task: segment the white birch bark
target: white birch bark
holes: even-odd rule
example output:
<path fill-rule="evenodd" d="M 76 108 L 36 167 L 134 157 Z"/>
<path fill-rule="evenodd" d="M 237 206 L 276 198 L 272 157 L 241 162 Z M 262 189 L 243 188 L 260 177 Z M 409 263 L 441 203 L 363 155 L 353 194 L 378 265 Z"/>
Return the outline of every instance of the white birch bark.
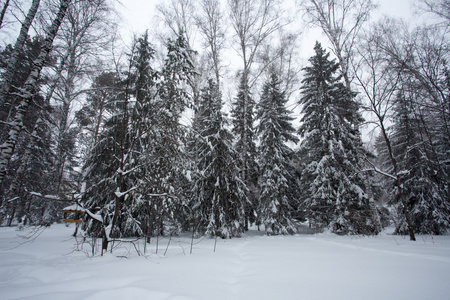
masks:
<path fill-rule="evenodd" d="M 1 28 L 3 23 L 4 17 L 6 13 L 6 11 L 9 5 L 10 0 L 7 0 L 4 4 L 2 10 L 0 14 L 0 28 Z"/>
<path fill-rule="evenodd" d="M 3 105 L 5 103 L 7 95 L 9 92 L 14 74 L 14 70 L 19 57 L 20 51 L 22 50 L 28 35 L 28 32 L 31 25 L 37 12 L 41 0 L 33 0 L 27 15 L 23 23 L 18 37 L 15 43 L 12 54 L 8 61 L 7 68 L 3 76 L 3 83 L 1 87 L 0 94 L 0 105 Z"/>
<path fill-rule="evenodd" d="M 40 73 L 47 58 L 52 48 L 53 41 L 57 33 L 71 0 L 61 0 L 59 10 L 50 28 L 39 55 L 33 63 L 33 68 L 26 81 L 25 85 L 21 90 L 19 99 L 20 103 L 17 109 L 15 116 L 10 125 L 10 129 L 6 140 L 0 147 L 0 185 L 1 185 L 5 176 L 7 171 L 7 167 L 12 156 L 13 155 L 18 138 L 24 126 L 24 119 L 28 110 L 31 101 L 35 93 L 37 82 L 40 76 Z"/>

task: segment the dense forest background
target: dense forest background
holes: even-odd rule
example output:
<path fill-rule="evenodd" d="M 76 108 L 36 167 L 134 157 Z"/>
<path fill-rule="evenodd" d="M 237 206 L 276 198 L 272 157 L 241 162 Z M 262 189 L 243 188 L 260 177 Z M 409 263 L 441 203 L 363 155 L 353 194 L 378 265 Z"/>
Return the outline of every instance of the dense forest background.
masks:
<path fill-rule="evenodd" d="M 239 235 L 253 225 L 269 234 L 289 234 L 297 232 L 300 223 L 314 230 L 328 230 L 340 234 L 377 234 L 384 226 L 394 225 L 397 234 L 408 234 L 413 241 L 415 233 L 448 234 L 450 226 L 450 91 L 449 54 L 450 2 L 446 0 L 412 0 L 415 9 L 424 21 L 421 25 L 410 25 L 401 20 L 385 17 L 372 23 L 369 15 L 378 8 L 373 0 L 236 0 L 166 1 L 159 4 L 153 27 L 132 37 L 119 37 L 121 3 L 110 0 L 3 0 L 0 9 L 0 35 L 5 37 L 0 49 L 0 221 L 2 225 L 43 225 L 62 221 L 62 208 L 75 203 L 85 211 L 81 228 L 88 236 L 103 237 L 104 250 L 111 238 L 137 236 L 146 238 L 183 232 L 227 238 Z M 301 33 L 307 26 L 322 30 L 309 61 L 303 60 L 299 44 Z M 362 129 L 376 138 L 371 140 L 362 136 Z"/>

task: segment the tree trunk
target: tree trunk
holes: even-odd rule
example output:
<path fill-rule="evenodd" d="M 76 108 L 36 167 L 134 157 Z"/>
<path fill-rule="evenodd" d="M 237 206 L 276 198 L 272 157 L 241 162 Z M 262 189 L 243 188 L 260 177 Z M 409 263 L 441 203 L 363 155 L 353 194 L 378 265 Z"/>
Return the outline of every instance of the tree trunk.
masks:
<path fill-rule="evenodd" d="M 9 5 L 10 0 L 7 0 L 4 5 L 2 10 L 0 14 L 0 29 L 2 26 L 4 17 L 6 13 L 6 11 Z"/>
<path fill-rule="evenodd" d="M 104 107 L 106 103 L 107 99 L 107 95 L 103 95 L 98 114 L 96 122 L 97 122 L 95 127 L 94 136 L 94 143 L 92 146 L 93 148 L 97 144 L 99 132 L 100 132 L 100 127 L 102 123 L 104 111 Z"/>
<path fill-rule="evenodd" d="M 67 77 L 63 79 L 63 93 L 58 130 L 56 145 L 56 177 L 57 188 L 56 192 L 60 193 L 63 186 L 64 174 L 66 169 L 65 165 L 70 155 L 66 146 L 68 130 L 70 126 L 68 122 L 70 114 L 70 109 L 73 98 L 75 83 L 74 83 L 76 75 L 76 47 L 69 47 L 68 52 L 67 73 Z"/>
<path fill-rule="evenodd" d="M 28 32 L 40 4 L 40 0 L 33 0 L 32 4 L 24 21 L 22 24 L 20 32 L 13 49 L 13 51 L 8 62 L 6 70 L 3 76 L 3 83 L 1 87 L 0 94 L 0 105 L 3 105 L 5 102 L 10 89 L 12 80 L 14 75 L 14 71 L 19 57 L 20 51 L 22 50 L 26 40 L 28 36 Z M 1 18 L 3 19 L 3 15 L 5 12 L 6 8 L 4 7 Z M 6 6 L 9 1 L 4 5 Z"/>
<path fill-rule="evenodd" d="M 124 188 L 125 183 L 124 180 L 124 173 L 126 160 L 129 154 L 128 150 L 127 140 L 126 142 L 127 135 L 127 131 L 129 123 L 129 113 L 128 115 L 130 93 L 129 80 L 127 86 L 125 90 L 125 99 L 124 106 L 123 110 L 124 114 L 122 121 L 122 130 L 120 136 L 120 141 L 117 142 L 120 144 L 120 161 L 119 168 L 120 172 L 116 178 L 117 190 L 120 194 L 116 194 L 115 208 L 113 217 L 111 225 L 110 234 L 112 234 L 114 229 L 117 224 L 118 219 L 122 204 L 123 204 L 125 195 L 122 195 L 122 192 L 127 191 L 126 187 Z M 131 63 L 130 66 L 131 69 Z"/>
<path fill-rule="evenodd" d="M 14 220 L 16 209 L 17 205 L 15 200 L 12 204 L 13 207 L 12 210 L 8 223 L 8 227 L 11 227 L 12 225 L 13 220 Z"/>
<path fill-rule="evenodd" d="M 104 252 L 105 254 L 107 251 L 109 241 L 108 237 L 106 233 L 106 230 L 103 223 L 102 228 L 102 246 L 101 255 L 102 257 Z"/>
<path fill-rule="evenodd" d="M 381 118 L 379 116 L 379 120 L 381 125 L 381 131 L 387 146 L 390 159 L 393 166 L 394 172 L 396 179 L 396 184 L 398 187 L 399 194 L 403 207 L 403 211 L 406 221 L 411 242 L 412 241 L 416 241 L 413 228 L 410 214 L 409 210 L 407 206 L 407 202 L 403 186 L 403 183 L 399 175 L 398 170 L 397 162 L 394 156 L 389 138 L 387 135 L 386 130 L 384 126 Z"/>
<path fill-rule="evenodd" d="M 61 0 L 59 10 L 49 30 L 49 32 L 41 48 L 41 52 L 37 58 L 33 63 L 33 67 L 31 72 L 27 79 L 24 87 L 21 91 L 20 102 L 14 118 L 11 123 L 11 127 L 6 140 L 0 147 L 0 185 L 1 185 L 6 174 L 8 165 L 11 158 L 14 153 L 15 147 L 24 125 L 24 119 L 28 110 L 31 101 L 35 93 L 38 80 L 40 76 L 40 73 L 53 45 L 53 41 L 57 33 L 71 0 Z"/>

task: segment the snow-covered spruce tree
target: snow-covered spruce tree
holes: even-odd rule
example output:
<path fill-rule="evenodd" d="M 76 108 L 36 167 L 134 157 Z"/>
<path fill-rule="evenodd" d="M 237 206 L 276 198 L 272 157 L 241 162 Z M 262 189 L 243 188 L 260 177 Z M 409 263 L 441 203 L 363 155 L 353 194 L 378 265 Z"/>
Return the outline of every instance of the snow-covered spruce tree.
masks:
<path fill-rule="evenodd" d="M 84 224 L 85 229 L 89 235 L 98 237 L 103 236 L 104 242 L 103 249 L 107 250 L 107 227 L 111 228 L 113 218 L 116 206 L 121 205 L 124 199 L 120 194 L 126 187 L 125 177 L 129 178 L 131 176 L 124 176 L 121 167 L 124 167 L 125 163 L 124 159 L 129 151 L 129 142 L 127 141 L 129 125 L 130 104 L 129 103 L 129 90 L 126 82 L 122 82 L 115 78 L 112 82 L 104 83 L 103 88 L 116 88 L 117 94 L 109 98 L 106 102 L 104 106 L 107 118 L 101 125 L 102 130 L 99 133 L 97 142 L 89 149 L 83 169 L 83 180 L 86 186 L 82 199 L 84 206 L 97 216 L 97 218 L 92 218 L 87 214 Z M 116 229 L 121 227 L 119 223 L 123 219 L 119 218 L 116 222 Z M 134 183 L 128 183 L 131 187 Z M 98 218 L 102 222 L 97 222 Z"/>
<path fill-rule="evenodd" d="M 354 100 L 354 94 L 345 87 L 341 81 L 341 76 L 334 76 L 339 67 L 335 60 L 330 60 L 329 56 L 317 41 L 314 49 L 316 54 L 309 59 L 311 65 L 304 68 L 305 76 L 302 82 L 300 103 L 303 111 L 302 123 L 299 132 L 303 138 L 299 151 L 302 168 L 301 180 L 304 187 L 303 199 L 307 216 L 311 225 L 317 228 L 328 228 L 333 232 L 341 234 L 373 234 L 379 231 L 378 227 L 369 198 L 365 191 L 364 177 L 361 171 L 362 165 L 358 156 L 362 151 L 362 145 L 359 132 L 356 128 L 356 120 L 362 120 L 357 110 L 358 107 Z"/>
<path fill-rule="evenodd" d="M 173 230 L 178 230 L 184 217 L 180 216 L 184 200 L 183 182 L 188 163 L 185 148 L 186 129 L 180 122 L 181 117 L 186 108 L 191 105 L 191 98 L 187 89 L 188 79 L 194 75 L 194 69 L 191 59 L 192 55 L 182 31 L 175 39 L 169 39 L 167 45 L 168 52 L 156 86 L 158 92 L 150 105 L 153 115 L 150 133 L 151 137 L 151 146 L 146 153 L 147 175 L 144 179 L 148 188 L 143 195 L 151 198 L 151 206 L 150 219 L 152 235 L 163 235 L 167 224 Z"/>
<path fill-rule="evenodd" d="M 265 83 L 257 111 L 257 117 L 260 122 L 256 129 L 257 133 L 260 138 L 260 144 L 258 148 L 258 161 L 261 174 L 260 183 L 260 196 L 258 212 L 258 217 L 260 221 L 265 227 L 266 233 L 277 234 L 295 233 L 296 229 L 294 214 L 298 207 L 298 186 L 296 181 L 293 167 L 289 162 L 292 158 L 293 150 L 285 144 L 290 141 L 295 143 L 299 140 L 295 135 L 295 130 L 291 123 L 294 119 L 285 107 L 287 100 L 284 93 L 280 89 L 281 83 L 275 74 L 272 74 L 270 80 Z"/>
<path fill-rule="evenodd" d="M 151 143 L 147 139 L 151 120 L 148 116 L 150 112 L 148 104 L 151 100 L 151 92 L 155 90 L 153 80 L 155 73 L 149 65 L 154 52 L 149 43 L 147 34 L 145 34 L 134 43 L 130 57 L 128 70 L 124 79 L 120 79 L 118 75 L 107 76 L 102 84 L 102 89 L 111 91 L 104 100 L 102 94 L 99 99 L 91 99 L 98 105 L 103 106 L 104 115 L 110 117 L 102 124 L 96 123 L 90 128 L 94 128 L 94 137 L 99 126 L 103 129 L 98 133 L 98 140 L 94 145 L 88 157 L 84 172 L 84 177 L 87 187 L 84 197 L 85 207 L 95 214 L 101 216 L 102 222 L 98 222 L 93 218 L 88 217 L 86 226 L 88 233 L 97 236 L 103 235 L 105 243 L 103 249 L 107 248 L 108 236 L 135 236 L 144 234 L 142 226 L 147 225 L 138 221 L 140 210 L 136 208 L 139 197 L 138 192 L 145 170 L 145 166 L 141 160 Z M 92 120 L 100 123 L 99 115 Z"/>
<path fill-rule="evenodd" d="M 239 155 L 233 148 L 232 142 L 233 136 L 227 129 L 227 123 L 221 111 L 222 105 L 221 94 L 217 85 L 210 80 L 207 86 L 202 90 L 199 107 L 197 128 L 199 132 L 197 172 L 194 177 L 192 208 L 195 226 L 198 230 L 203 231 L 208 235 L 226 238 L 237 236 L 244 231 L 243 223 L 244 219 L 244 206 L 247 201 L 247 189 L 240 176 L 239 163 Z"/>
<path fill-rule="evenodd" d="M 232 105 L 231 115 L 232 117 L 232 132 L 235 137 L 235 149 L 240 156 L 241 163 L 239 167 L 241 171 L 241 177 L 248 188 L 249 189 L 248 196 L 250 202 L 245 205 L 245 220 L 244 225 L 247 230 L 248 228 L 248 223 L 252 223 L 256 221 L 255 214 L 257 207 L 258 173 L 256 159 L 257 155 L 256 150 L 254 128 L 253 120 L 254 116 L 254 107 L 255 103 L 252 97 L 248 83 L 247 76 L 242 75 L 240 83 L 238 93 Z"/>
<path fill-rule="evenodd" d="M 146 31 L 137 41 L 135 54 L 132 61 L 133 71 L 129 74 L 129 78 L 131 86 L 131 92 L 135 100 L 130 117 L 129 138 L 132 151 L 132 158 L 130 161 L 130 168 L 134 171 L 131 173 L 133 184 L 131 188 L 132 201 L 128 202 L 128 209 L 132 215 L 137 221 L 142 232 L 148 239 L 151 236 L 155 221 L 150 219 L 152 216 L 151 211 L 153 203 L 147 193 L 150 188 L 147 180 L 151 167 L 151 159 L 148 155 L 154 147 L 155 139 L 152 133 L 154 124 L 157 117 L 155 109 L 151 104 L 155 102 L 157 72 L 152 68 L 151 63 L 155 52 L 148 40 L 148 32 Z"/>
<path fill-rule="evenodd" d="M 189 97 L 184 89 L 185 80 L 192 70 L 187 48 L 182 34 L 174 41 L 168 41 L 168 54 L 161 72 L 157 72 L 151 68 L 150 62 L 154 54 L 146 32 L 134 45 L 130 58 L 129 68 L 124 79 L 112 86 L 120 91 L 105 104 L 105 114 L 111 117 L 101 126 L 103 130 L 99 134 L 98 142 L 93 148 L 85 169 L 85 180 L 88 185 L 86 192 L 86 206 L 94 213 L 102 216 L 102 223 L 96 221 L 91 218 L 87 226 L 91 233 L 98 236 L 102 234 L 108 238 L 108 234 L 115 236 L 145 235 L 148 239 L 152 236 L 164 234 L 166 227 L 172 225 L 178 228 L 176 216 L 182 200 L 182 192 L 178 183 L 183 173 L 183 140 L 185 133 L 179 121 L 182 113 L 189 101 Z"/>
<path fill-rule="evenodd" d="M 427 118 L 423 109 L 417 109 L 414 100 L 409 98 L 416 96 L 416 90 L 412 95 L 401 91 L 396 98 L 394 123 L 392 127 L 392 139 L 393 153 L 398 162 L 398 168 L 402 181 L 408 209 L 411 213 L 411 221 L 415 232 L 423 234 L 445 234 L 449 232 L 450 226 L 450 206 L 445 191 L 440 188 L 440 168 L 437 164 L 437 153 L 433 151 L 433 147 L 427 137 L 427 130 L 422 122 Z M 397 208 L 396 233 L 407 234 L 408 230 L 402 209 L 402 205 L 394 195 L 390 198 Z"/>

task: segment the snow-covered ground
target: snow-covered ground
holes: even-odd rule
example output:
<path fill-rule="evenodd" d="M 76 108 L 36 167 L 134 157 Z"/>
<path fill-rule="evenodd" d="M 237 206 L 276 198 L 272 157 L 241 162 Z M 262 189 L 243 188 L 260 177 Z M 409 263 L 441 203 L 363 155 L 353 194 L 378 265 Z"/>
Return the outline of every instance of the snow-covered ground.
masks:
<path fill-rule="evenodd" d="M 153 240 L 147 251 L 147 257 L 139 256 L 132 245 L 128 244 L 104 256 L 89 257 L 90 245 L 77 245 L 72 235 L 73 227 L 54 225 L 44 230 L 33 233 L 36 239 L 28 238 L 33 232 L 31 228 L 20 231 L 15 228 L 0 228 L 0 299 L 174 299 L 334 299 L 357 300 L 382 299 L 450 299 L 450 236 L 418 236 L 417 242 L 411 242 L 406 238 L 383 233 L 375 237 L 338 236 L 330 234 L 284 236 L 264 236 L 254 230 L 242 237 L 229 240 L 218 240 L 214 253 L 214 239 L 195 239 L 193 254 L 189 254 L 189 236 L 172 238 L 167 252 L 164 256 L 169 239 L 159 241 L 159 252 L 155 254 L 156 244 Z"/>

